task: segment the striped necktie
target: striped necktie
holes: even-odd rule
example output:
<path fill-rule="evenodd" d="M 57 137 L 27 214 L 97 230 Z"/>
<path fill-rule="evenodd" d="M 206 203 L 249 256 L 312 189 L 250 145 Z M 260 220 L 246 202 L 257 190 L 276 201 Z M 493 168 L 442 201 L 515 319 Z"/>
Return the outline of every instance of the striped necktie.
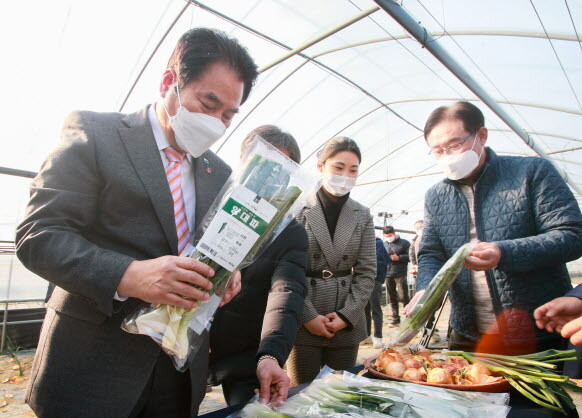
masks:
<path fill-rule="evenodd" d="M 181 169 L 185 154 L 180 153 L 171 146 L 163 149 L 168 160 L 168 164 L 166 168 L 166 174 L 174 204 L 174 213 L 178 242 L 178 253 L 180 255 L 189 242 L 190 238 L 190 233 L 186 216 L 184 199 L 181 184 Z"/>

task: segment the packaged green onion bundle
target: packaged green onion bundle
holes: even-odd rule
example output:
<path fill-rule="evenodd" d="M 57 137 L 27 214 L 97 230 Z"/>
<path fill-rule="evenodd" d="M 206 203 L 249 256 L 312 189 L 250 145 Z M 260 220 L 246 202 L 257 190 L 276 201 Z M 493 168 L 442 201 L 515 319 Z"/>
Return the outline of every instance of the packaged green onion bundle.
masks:
<path fill-rule="evenodd" d="M 336 418 L 341 417 L 397 417 L 406 418 L 410 417 L 459 418 L 469 417 L 480 418 L 505 418 L 509 411 L 509 395 L 505 393 L 492 393 L 464 392 L 409 383 L 372 379 L 347 372 L 335 371 L 325 366 L 315 380 L 301 392 L 279 405 L 266 405 L 259 403 L 258 398 L 253 399 L 240 411 L 233 414 L 229 418 L 251 418 L 263 417 L 267 418 L 322 417 Z"/>
<path fill-rule="evenodd" d="M 407 319 L 403 322 L 399 328 L 391 337 L 386 347 L 404 345 L 410 342 L 417 334 L 439 307 L 442 299 L 457 278 L 463 266 L 465 260 L 472 248 L 472 244 L 465 244 L 457 250 L 453 256 L 448 260 L 437 273 L 426 288 L 424 293 L 415 305 Z"/>
<path fill-rule="evenodd" d="M 229 177 L 200 225 L 196 235 L 201 237 L 196 245 L 182 254 L 202 262 L 213 268 L 216 274 L 209 279 L 213 284 L 209 300 L 200 302 L 198 308 L 188 309 L 166 305 L 150 305 L 127 317 L 121 326 L 126 332 L 147 335 L 157 342 L 172 359 L 176 368 L 181 371 L 188 367 L 188 359 L 195 354 L 202 342 L 202 336 L 210 327 L 211 320 L 218 307 L 233 272 L 249 265 L 260 255 L 306 204 L 308 196 L 316 191 L 319 185 L 317 177 L 307 171 L 261 138 L 257 136 L 241 159 L 241 169 Z"/>

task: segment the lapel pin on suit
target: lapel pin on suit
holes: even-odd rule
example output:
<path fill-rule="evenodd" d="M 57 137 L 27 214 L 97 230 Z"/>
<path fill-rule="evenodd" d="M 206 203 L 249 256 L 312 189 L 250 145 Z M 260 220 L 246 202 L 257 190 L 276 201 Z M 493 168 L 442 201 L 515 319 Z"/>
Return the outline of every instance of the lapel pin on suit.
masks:
<path fill-rule="evenodd" d="M 206 172 L 210 174 L 211 172 L 212 174 L 212 169 L 209 167 L 207 167 L 206 170 Z M 203 158 L 204 163 L 208 165 L 209 164 L 209 160 L 207 158 Z"/>

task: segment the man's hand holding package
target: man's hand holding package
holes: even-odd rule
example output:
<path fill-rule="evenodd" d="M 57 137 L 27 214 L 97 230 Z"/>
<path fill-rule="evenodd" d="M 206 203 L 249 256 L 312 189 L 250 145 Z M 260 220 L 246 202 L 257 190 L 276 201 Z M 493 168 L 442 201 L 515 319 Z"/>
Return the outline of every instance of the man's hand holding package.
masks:
<path fill-rule="evenodd" d="M 204 263 L 187 257 L 169 256 L 163 256 L 155 259 L 131 262 L 125 272 L 118 286 L 118 294 L 122 297 L 135 297 L 150 303 L 177 306 L 188 309 L 194 308 L 199 304 L 195 301 L 205 301 L 210 297 L 205 290 L 210 290 L 213 285 L 207 278 L 214 276 L 214 270 Z"/>

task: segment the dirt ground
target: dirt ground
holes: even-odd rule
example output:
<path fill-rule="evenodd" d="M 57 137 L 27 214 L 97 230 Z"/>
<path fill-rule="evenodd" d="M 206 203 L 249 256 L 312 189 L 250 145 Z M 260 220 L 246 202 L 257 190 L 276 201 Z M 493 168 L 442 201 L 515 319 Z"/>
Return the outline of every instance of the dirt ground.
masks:
<path fill-rule="evenodd" d="M 35 417 L 35 415 L 24 402 L 24 397 L 27 383 L 29 378 L 31 365 L 35 350 L 27 350 L 16 353 L 20 364 L 12 357 L 5 355 L 0 355 L 0 418 L 9 417 Z M 201 414 L 216 410 L 226 406 L 221 387 L 213 387 L 212 392 L 208 393 L 200 408 Z M 377 354 L 379 350 L 374 348 L 370 345 L 361 345 L 358 356 L 358 364 L 362 364 L 364 360 Z M 438 328 L 444 332 L 447 328 L 449 312 L 450 307 L 446 306 L 438 323 Z M 582 394 L 571 393 L 580 413 L 582 410 Z M 385 341 L 396 328 L 389 328 L 386 320 L 382 329 Z M 574 380 L 578 385 L 582 387 L 582 380 Z M 444 341 L 444 334 L 437 337 Z M 385 319 L 388 313 L 385 309 Z"/>
<path fill-rule="evenodd" d="M 17 353 L 18 362 L 14 357 L 6 355 L 0 356 L 0 417 L 35 417 L 35 415 L 24 402 L 24 397 L 30 372 L 31 365 L 35 350 L 26 350 Z"/>

